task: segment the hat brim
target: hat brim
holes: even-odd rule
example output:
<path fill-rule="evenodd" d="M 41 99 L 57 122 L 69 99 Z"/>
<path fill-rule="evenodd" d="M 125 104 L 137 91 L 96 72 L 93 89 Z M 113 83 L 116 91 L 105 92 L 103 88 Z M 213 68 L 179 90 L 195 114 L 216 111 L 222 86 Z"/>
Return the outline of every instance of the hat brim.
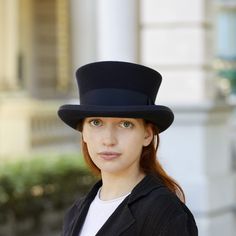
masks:
<path fill-rule="evenodd" d="M 159 132 L 162 132 L 168 128 L 172 123 L 174 119 L 174 115 L 171 109 L 165 106 L 159 105 L 137 106 L 104 106 L 82 105 L 77 105 L 67 104 L 60 107 L 58 111 L 58 114 L 62 121 L 66 123 L 66 124 L 76 130 L 78 125 L 85 117 L 115 117 L 138 118 L 142 118 L 153 123 L 158 128 Z"/>

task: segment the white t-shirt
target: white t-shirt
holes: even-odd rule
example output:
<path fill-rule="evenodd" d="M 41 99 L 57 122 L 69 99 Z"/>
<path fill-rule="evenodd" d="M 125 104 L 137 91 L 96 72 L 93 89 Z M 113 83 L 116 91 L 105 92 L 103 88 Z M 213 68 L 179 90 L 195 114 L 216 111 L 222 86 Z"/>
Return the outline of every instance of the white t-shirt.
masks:
<path fill-rule="evenodd" d="M 130 193 L 129 193 L 124 196 L 115 199 L 104 201 L 99 198 L 100 192 L 101 189 L 99 189 L 97 194 L 96 196 L 90 205 L 86 218 L 80 233 L 79 235 L 82 236 L 95 236 L 96 234 L 116 209 L 119 205 Z"/>

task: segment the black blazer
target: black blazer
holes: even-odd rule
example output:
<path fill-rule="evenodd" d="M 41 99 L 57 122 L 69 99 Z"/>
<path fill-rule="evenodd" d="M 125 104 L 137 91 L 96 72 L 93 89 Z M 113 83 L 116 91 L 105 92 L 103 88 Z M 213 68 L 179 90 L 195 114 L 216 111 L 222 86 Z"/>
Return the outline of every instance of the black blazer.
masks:
<path fill-rule="evenodd" d="M 189 209 L 179 200 L 177 196 L 168 190 L 167 188 L 158 177 L 151 175 L 147 175 L 132 191 L 130 195 L 125 198 L 124 200 L 105 223 L 96 235 L 99 236 L 197 236 L 198 232 L 196 224 L 193 216 Z M 102 181 L 98 181 L 85 198 L 76 201 L 70 209 L 66 212 L 63 228 L 62 236 L 78 236 L 81 228 L 86 217 L 90 204 L 93 200 L 99 188 L 102 184 Z"/>

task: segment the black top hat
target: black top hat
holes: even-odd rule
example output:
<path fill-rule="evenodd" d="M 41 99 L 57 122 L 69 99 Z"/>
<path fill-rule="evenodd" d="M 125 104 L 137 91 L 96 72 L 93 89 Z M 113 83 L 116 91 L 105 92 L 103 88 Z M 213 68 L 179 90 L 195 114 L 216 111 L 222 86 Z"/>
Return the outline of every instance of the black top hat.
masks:
<path fill-rule="evenodd" d="M 76 129 L 80 121 L 87 117 L 117 117 L 138 118 L 142 118 L 155 124 L 160 132 L 166 130 L 172 123 L 174 119 L 174 115 L 170 108 L 163 106 L 154 104 L 158 90 L 162 80 L 161 74 L 152 69 L 145 66 L 127 62 L 115 61 L 102 61 L 88 64 L 81 67 L 76 71 L 76 76 L 79 90 L 80 100 L 80 104 L 67 104 L 60 107 L 58 111 L 58 115 L 66 124 L 75 129 Z"/>

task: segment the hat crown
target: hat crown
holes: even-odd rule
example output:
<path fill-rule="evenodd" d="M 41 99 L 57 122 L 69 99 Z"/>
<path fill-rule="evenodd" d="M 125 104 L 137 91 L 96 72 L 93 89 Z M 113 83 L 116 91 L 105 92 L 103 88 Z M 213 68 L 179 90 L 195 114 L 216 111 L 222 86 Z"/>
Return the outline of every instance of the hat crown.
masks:
<path fill-rule="evenodd" d="M 84 105 L 118 106 L 137 105 L 153 105 L 155 101 L 162 79 L 160 73 L 148 67 L 128 62 L 112 61 L 101 61 L 88 64 L 81 67 L 76 71 L 76 77 L 79 90 L 80 99 L 80 103 Z"/>

